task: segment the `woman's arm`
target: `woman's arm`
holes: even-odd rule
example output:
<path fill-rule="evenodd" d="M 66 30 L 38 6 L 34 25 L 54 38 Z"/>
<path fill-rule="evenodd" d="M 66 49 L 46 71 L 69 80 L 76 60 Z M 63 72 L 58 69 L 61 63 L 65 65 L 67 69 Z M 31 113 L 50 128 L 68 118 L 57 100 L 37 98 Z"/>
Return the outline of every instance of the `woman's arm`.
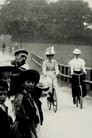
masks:
<path fill-rule="evenodd" d="M 44 61 L 42 65 L 42 71 L 43 75 L 46 75 L 46 61 Z"/>

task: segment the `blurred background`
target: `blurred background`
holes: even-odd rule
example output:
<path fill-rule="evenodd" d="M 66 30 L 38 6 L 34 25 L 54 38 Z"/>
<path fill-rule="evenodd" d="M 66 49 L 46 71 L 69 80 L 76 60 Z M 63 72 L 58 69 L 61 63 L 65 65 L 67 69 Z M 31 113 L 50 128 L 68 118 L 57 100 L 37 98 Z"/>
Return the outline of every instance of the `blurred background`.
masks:
<path fill-rule="evenodd" d="M 55 58 L 61 63 L 63 64 L 67 64 L 68 62 L 72 57 L 72 52 L 74 48 L 79 48 L 82 52 L 81 56 L 85 59 L 87 68 L 88 67 L 92 67 L 92 61 L 91 57 L 92 53 L 92 4 L 91 0 L 84 0 L 86 1 L 80 0 L 29 0 L 0 0 L 0 47 L 3 52 L 5 51 L 5 50 L 11 54 L 17 49 L 22 47 L 28 49 L 30 54 L 33 52 L 37 53 L 38 55 L 44 57 L 44 53 L 46 48 L 51 45 L 55 46 L 56 53 L 57 53 Z"/>

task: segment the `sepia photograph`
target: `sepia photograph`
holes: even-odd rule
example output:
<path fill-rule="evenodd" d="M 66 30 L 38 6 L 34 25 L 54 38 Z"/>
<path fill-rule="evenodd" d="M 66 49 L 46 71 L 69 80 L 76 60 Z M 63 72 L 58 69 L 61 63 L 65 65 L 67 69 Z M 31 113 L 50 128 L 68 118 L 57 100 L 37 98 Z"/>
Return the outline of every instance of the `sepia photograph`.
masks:
<path fill-rule="evenodd" d="M 0 0 L 0 138 L 67 138 L 92 138 L 92 0 Z"/>

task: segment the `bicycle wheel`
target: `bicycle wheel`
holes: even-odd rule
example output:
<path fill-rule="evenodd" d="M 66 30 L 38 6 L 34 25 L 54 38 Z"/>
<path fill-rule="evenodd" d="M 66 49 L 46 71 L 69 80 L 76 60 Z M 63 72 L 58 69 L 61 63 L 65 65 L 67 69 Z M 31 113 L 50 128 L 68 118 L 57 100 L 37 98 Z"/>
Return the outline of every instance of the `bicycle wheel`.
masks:
<path fill-rule="evenodd" d="M 53 107 L 53 111 L 56 112 L 57 110 L 57 96 L 55 88 L 53 88 L 53 102 L 52 100 Z"/>
<path fill-rule="evenodd" d="M 50 111 L 51 109 L 51 98 L 49 97 L 47 97 L 47 106 Z"/>
<path fill-rule="evenodd" d="M 80 107 L 82 110 L 83 106 L 83 98 L 84 97 L 80 96 Z"/>
<path fill-rule="evenodd" d="M 76 96 L 76 107 L 78 107 L 78 96 Z"/>
<path fill-rule="evenodd" d="M 81 110 L 83 107 L 83 103 L 82 90 L 82 86 L 80 86 L 80 106 Z"/>

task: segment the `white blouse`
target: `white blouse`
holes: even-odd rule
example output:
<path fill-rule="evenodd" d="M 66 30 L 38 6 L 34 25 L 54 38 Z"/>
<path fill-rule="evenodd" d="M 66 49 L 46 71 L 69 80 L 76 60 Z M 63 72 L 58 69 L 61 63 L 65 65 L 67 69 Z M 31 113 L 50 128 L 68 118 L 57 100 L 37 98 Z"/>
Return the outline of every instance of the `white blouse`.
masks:
<path fill-rule="evenodd" d="M 71 66 L 71 73 L 72 75 L 74 71 L 81 71 L 82 70 L 85 74 L 86 72 L 85 65 L 85 61 L 83 59 L 79 58 L 73 58 L 69 63 L 70 68 Z"/>
<path fill-rule="evenodd" d="M 56 60 L 52 59 L 51 61 L 47 60 L 44 61 L 42 67 L 42 71 L 45 76 L 48 72 L 52 72 L 56 73 L 56 75 L 59 73 L 58 64 Z"/>

